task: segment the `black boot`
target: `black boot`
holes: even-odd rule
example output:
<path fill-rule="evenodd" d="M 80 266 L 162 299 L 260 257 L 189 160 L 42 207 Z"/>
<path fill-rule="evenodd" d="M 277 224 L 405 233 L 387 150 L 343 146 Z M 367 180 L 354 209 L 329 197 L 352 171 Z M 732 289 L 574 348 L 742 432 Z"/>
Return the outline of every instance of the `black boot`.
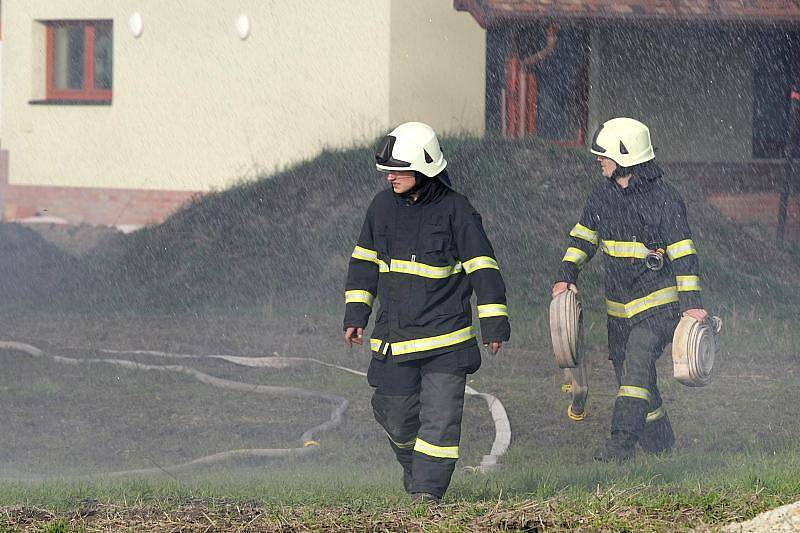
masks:
<path fill-rule="evenodd" d="M 441 499 L 437 496 L 430 493 L 420 492 L 412 494 L 412 504 L 423 504 L 434 505 L 440 503 Z"/>
<path fill-rule="evenodd" d="M 403 486 L 406 493 L 411 494 L 412 492 L 412 473 L 410 469 L 403 468 Z"/>
<path fill-rule="evenodd" d="M 607 442 L 604 448 L 594 456 L 595 460 L 601 462 L 614 462 L 621 463 L 634 458 L 635 452 L 635 446 L 637 439 L 635 435 L 624 431 L 613 431 L 611 437 Z"/>
<path fill-rule="evenodd" d="M 671 450 L 675 440 L 674 434 L 666 412 L 663 417 L 655 421 L 647 423 L 639 440 L 639 444 L 644 451 L 648 453 L 657 455 L 667 453 Z"/>

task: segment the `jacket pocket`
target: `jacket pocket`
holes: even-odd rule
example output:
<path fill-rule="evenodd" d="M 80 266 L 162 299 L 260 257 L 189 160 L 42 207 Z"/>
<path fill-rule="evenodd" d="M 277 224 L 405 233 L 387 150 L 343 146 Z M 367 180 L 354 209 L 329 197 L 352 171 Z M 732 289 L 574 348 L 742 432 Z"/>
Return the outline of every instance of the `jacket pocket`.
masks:
<path fill-rule="evenodd" d="M 390 264 L 390 260 L 388 250 L 388 236 L 384 233 L 376 233 L 374 240 L 375 249 L 379 263 L 378 268 L 381 269 L 381 263 L 388 265 Z M 387 280 L 384 274 L 379 272 L 377 290 L 377 296 L 383 296 L 382 307 L 389 302 Z"/>
<path fill-rule="evenodd" d="M 456 273 L 456 266 L 458 262 L 448 240 L 436 237 L 426 241 L 423 250 L 421 261 L 428 265 L 435 267 L 435 274 L 425 277 L 424 284 L 427 304 L 426 315 L 431 316 L 437 316 L 461 314 L 464 310 L 459 289 L 460 274 Z"/>

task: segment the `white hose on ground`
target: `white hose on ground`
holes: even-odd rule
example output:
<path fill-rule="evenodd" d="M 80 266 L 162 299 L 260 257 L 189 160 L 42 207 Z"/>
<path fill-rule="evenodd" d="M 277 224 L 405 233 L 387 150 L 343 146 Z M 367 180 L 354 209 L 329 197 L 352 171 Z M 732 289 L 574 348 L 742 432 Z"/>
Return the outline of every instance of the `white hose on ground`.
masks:
<path fill-rule="evenodd" d="M 313 363 L 337 369 L 363 377 L 368 376 L 365 372 L 311 358 L 277 356 L 245 357 L 246 356 L 215 355 L 201 356 L 189 354 L 172 354 L 167 352 L 149 351 L 137 351 L 99 350 L 106 353 L 131 354 L 142 354 L 163 357 L 196 358 L 211 358 L 224 360 L 233 364 L 250 367 L 265 368 L 284 368 L 306 363 Z M 465 468 L 469 470 L 485 472 L 496 467 L 499 458 L 506 453 L 511 441 L 511 427 L 506 411 L 500 400 L 491 394 L 481 393 L 466 385 L 465 394 L 483 398 L 486 402 L 492 416 L 495 427 L 495 436 L 490 453 L 483 456 L 479 465 Z"/>
<path fill-rule="evenodd" d="M 491 394 L 481 393 L 467 386 L 465 390 L 466 394 L 481 397 L 486 401 L 493 419 L 495 426 L 495 438 L 490 453 L 483 456 L 479 465 L 471 468 L 484 473 L 497 467 L 498 459 L 507 452 L 509 446 L 511 441 L 511 429 L 509 420 L 505 409 L 500 400 Z"/>
<path fill-rule="evenodd" d="M 304 398 L 312 398 L 335 404 L 329 420 L 305 431 L 301 436 L 302 447 L 279 449 L 239 449 L 213 454 L 171 466 L 113 472 L 102 474 L 106 477 L 114 477 L 160 473 L 171 473 L 203 465 L 207 465 L 227 460 L 246 457 L 271 458 L 306 455 L 316 452 L 319 444 L 313 438 L 316 433 L 328 430 L 339 425 L 349 403 L 345 398 L 331 394 L 298 388 L 250 384 L 215 377 L 185 366 L 177 365 L 150 365 L 128 360 L 114 359 L 80 359 L 49 355 L 32 345 L 16 342 L 0 342 L 0 349 L 5 349 L 21 351 L 33 357 L 48 357 L 57 362 L 71 365 L 88 364 L 110 364 L 134 370 L 150 370 L 182 373 L 194 377 L 199 382 L 220 388 L 242 392 L 280 395 Z"/>
<path fill-rule="evenodd" d="M 85 364 L 110 364 L 134 370 L 150 370 L 176 372 L 188 375 L 205 384 L 225 389 L 249 393 L 259 393 L 318 399 L 335 405 L 329 420 L 305 431 L 301 436 L 302 447 L 283 449 L 239 449 L 213 454 L 171 466 L 104 473 L 103 477 L 116 477 L 174 472 L 233 459 L 247 457 L 272 458 L 307 455 L 319 450 L 319 443 L 313 439 L 315 434 L 334 428 L 340 424 L 349 402 L 341 396 L 299 388 L 251 384 L 215 377 L 183 365 L 149 365 L 125 359 L 72 358 L 47 354 L 38 348 L 25 343 L 0 341 L 0 349 L 20 351 L 34 357 L 48 357 L 57 362 L 74 365 Z M 147 355 L 174 358 L 198 359 L 205 358 L 219 359 L 242 366 L 266 368 L 282 368 L 308 363 L 314 363 L 366 377 L 364 372 L 310 358 L 272 356 L 262 357 L 248 357 L 225 355 L 199 355 L 140 350 L 97 350 L 105 353 Z M 496 466 L 498 457 L 505 453 L 510 442 L 510 426 L 505 410 L 499 400 L 488 394 L 480 393 L 467 386 L 465 392 L 470 395 L 481 396 L 487 401 L 495 424 L 495 439 L 490 454 L 484 456 L 480 464 L 473 469 L 485 472 Z"/>

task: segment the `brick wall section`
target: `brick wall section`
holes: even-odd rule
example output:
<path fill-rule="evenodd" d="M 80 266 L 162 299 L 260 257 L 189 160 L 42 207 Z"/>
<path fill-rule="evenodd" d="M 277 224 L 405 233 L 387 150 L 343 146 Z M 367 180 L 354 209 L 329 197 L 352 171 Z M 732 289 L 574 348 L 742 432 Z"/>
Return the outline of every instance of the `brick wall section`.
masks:
<path fill-rule="evenodd" d="M 188 200 L 200 193 L 183 191 L 156 191 L 125 189 L 107 189 L 75 187 L 46 187 L 12 185 L 4 187 L 3 193 L 4 201 L 3 219 L 9 221 L 30 217 L 39 214 L 62 218 L 73 224 L 136 225 L 151 224 L 161 222 Z"/>
<path fill-rule="evenodd" d="M 4 218 L 4 211 L 5 199 L 4 197 L 8 182 L 8 172 L 9 168 L 8 151 L 4 150 L 0 150 L 0 219 Z"/>
<path fill-rule="evenodd" d="M 454 0 L 454 7 L 458 10 L 469 11 L 483 27 L 503 20 L 532 18 L 555 17 L 649 19 L 657 18 L 690 20 L 705 19 L 711 20 L 800 21 L 800 3 L 792 0 Z"/>
<path fill-rule="evenodd" d="M 138 225 L 151 224 L 160 222 L 199 192 L 177 191 L 57 187 L 9 185 L 4 187 L 4 220 L 9 221 L 25 218 L 39 214 L 62 218 L 73 224 L 84 223 L 110 225 Z"/>
<path fill-rule="evenodd" d="M 739 223 L 748 223 L 756 221 L 767 226 L 774 233 L 777 223 L 779 204 L 779 193 L 759 193 L 729 194 L 722 193 L 713 194 L 708 201 L 724 215 Z M 785 234 L 786 239 L 800 245 L 800 203 L 795 193 L 790 199 L 788 207 Z"/>
<path fill-rule="evenodd" d="M 203 193 L 195 191 L 180 191 L 69 187 L 20 185 L 9 184 L 8 171 L 8 151 L 0 151 L 0 206 L 2 210 L 2 221 L 12 221 L 27 218 L 38 214 L 61 218 L 72 224 L 129 225 L 143 225 L 161 222 L 186 202 Z"/>

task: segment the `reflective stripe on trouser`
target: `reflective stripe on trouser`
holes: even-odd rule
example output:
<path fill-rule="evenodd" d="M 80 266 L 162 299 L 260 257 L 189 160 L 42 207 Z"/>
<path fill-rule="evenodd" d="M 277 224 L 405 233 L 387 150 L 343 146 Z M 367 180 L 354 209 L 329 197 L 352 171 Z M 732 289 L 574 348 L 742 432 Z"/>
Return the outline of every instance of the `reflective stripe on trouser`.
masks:
<path fill-rule="evenodd" d="M 394 358 L 372 359 L 368 373 L 368 383 L 376 388 L 372 401 L 375 417 L 389 436 L 389 441 L 398 461 L 411 478 L 409 488 L 411 492 L 426 492 L 441 497 L 448 487 L 457 460 L 467 372 L 475 372 L 481 356 L 476 345 L 466 348 L 428 358 L 398 363 Z"/>
<path fill-rule="evenodd" d="M 466 379 L 466 374 L 434 373 L 422 373 L 420 400 L 421 408 L 419 414 L 420 428 L 413 456 L 413 475 L 412 492 L 427 492 L 441 497 L 448 487 L 458 456 Z"/>
<path fill-rule="evenodd" d="M 667 417 L 661 415 L 663 411 L 661 397 L 657 386 L 656 361 L 670 341 L 677 321 L 675 317 L 667 316 L 657 316 L 639 323 L 631 328 L 619 323 L 609 324 L 609 348 L 613 358 L 618 363 L 624 357 L 615 404 L 611 427 L 612 431 L 625 431 L 639 438 L 643 435 L 648 418 L 654 424 Z M 623 328 L 612 332 L 611 327 Z"/>

